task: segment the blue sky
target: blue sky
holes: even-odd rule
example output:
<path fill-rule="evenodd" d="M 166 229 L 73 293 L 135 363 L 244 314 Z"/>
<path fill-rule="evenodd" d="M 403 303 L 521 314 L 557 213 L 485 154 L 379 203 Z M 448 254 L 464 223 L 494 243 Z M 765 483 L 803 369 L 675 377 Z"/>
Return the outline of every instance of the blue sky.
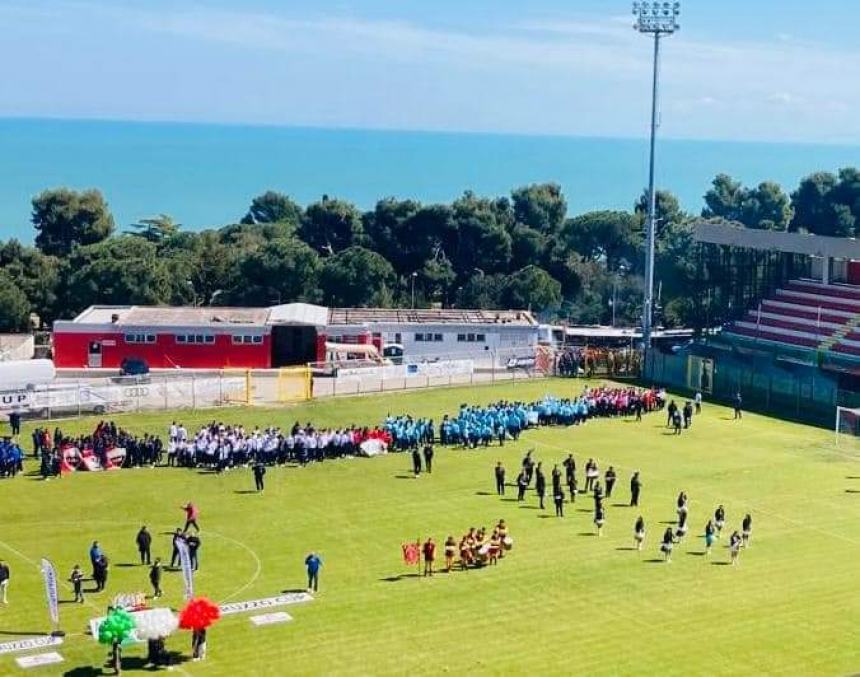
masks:
<path fill-rule="evenodd" d="M 0 117 L 80 117 L 350 127 L 623 136 L 647 134 L 650 44 L 633 30 L 628 0 L 369 0 L 334 2 L 295 0 L 0 0 L 0 60 Z M 841 0 L 723 0 L 682 2 L 682 31 L 666 41 L 663 66 L 662 134 L 682 138 L 821 141 L 860 143 L 860 48 L 855 40 L 860 4 Z"/>

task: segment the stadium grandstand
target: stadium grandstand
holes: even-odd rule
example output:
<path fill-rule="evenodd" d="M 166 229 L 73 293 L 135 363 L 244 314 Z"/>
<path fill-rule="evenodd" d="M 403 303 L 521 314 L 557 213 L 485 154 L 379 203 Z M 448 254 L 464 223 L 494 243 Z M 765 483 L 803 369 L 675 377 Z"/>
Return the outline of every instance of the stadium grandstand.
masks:
<path fill-rule="evenodd" d="M 831 425 L 836 407 L 860 405 L 860 242 L 851 239 L 748 229 L 727 223 L 702 223 L 695 226 L 694 237 L 698 250 L 698 281 L 691 297 L 697 309 L 697 339 L 682 351 L 671 354 L 655 350 L 646 362 L 645 376 L 666 384 L 711 394 L 714 398 L 727 400 L 739 393 L 750 406 L 770 413 Z"/>

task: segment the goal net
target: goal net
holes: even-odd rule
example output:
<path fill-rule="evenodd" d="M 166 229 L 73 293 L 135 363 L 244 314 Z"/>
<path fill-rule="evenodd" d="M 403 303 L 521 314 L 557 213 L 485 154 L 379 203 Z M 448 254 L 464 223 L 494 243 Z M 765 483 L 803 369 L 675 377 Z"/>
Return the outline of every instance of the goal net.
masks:
<path fill-rule="evenodd" d="M 848 449 L 860 450 L 860 408 L 855 408 L 837 407 L 836 424 L 836 445 Z"/>

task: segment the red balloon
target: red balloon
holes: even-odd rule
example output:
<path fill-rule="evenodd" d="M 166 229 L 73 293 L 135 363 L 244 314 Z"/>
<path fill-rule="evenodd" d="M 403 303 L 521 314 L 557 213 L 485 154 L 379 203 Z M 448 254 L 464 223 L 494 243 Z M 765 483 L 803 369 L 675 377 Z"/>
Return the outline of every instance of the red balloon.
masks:
<path fill-rule="evenodd" d="M 207 628 L 220 618 L 220 611 L 219 607 L 208 599 L 203 597 L 198 597 L 189 601 L 181 611 L 179 615 L 179 627 L 184 629 L 195 630 L 201 630 Z"/>

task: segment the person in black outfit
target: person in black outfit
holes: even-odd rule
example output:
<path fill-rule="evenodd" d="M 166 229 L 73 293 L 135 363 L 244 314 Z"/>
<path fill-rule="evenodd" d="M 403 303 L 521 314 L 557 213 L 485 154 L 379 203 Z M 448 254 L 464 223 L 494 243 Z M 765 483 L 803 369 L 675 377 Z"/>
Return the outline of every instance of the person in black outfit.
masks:
<path fill-rule="evenodd" d="M 734 398 L 734 420 L 742 420 L 742 397 L 739 391 Z"/>
<path fill-rule="evenodd" d="M 417 447 L 412 449 L 412 453 L 413 471 L 416 478 L 420 475 L 422 468 L 422 462 L 421 455 Z"/>
<path fill-rule="evenodd" d="M 632 476 L 630 482 L 631 499 L 630 506 L 634 507 L 639 505 L 639 498 L 641 487 L 641 483 L 638 471 L 635 471 Z"/>
<path fill-rule="evenodd" d="M 522 462 L 522 466 L 526 473 L 526 479 L 527 485 L 531 483 L 534 471 L 534 461 L 531 456 L 533 450 L 528 450 Z"/>
<path fill-rule="evenodd" d="M 253 467 L 253 471 L 256 490 L 261 493 L 264 489 L 264 476 L 266 473 L 266 469 L 265 465 L 261 460 L 257 460 Z"/>
<path fill-rule="evenodd" d="M 175 568 L 177 564 L 180 560 L 179 550 L 177 546 L 177 543 L 184 538 L 183 533 L 181 529 L 177 528 L 174 533 L 172 537 L 172 546 L 173 544 L 170 566 L 171 568 Z"/>
<path fill-rule="evenodd" d="M 194 534 L 191 534 L 186 537 L 186 541 L 189 551 L 190 562 L 193 570 L 197 571 L 199 567 L 199 559 L 198 552 L 201 545 L 201 541 L 198 535 Z"/>
<path fill-rule="evenodd" d="M 683 409 L 683 413 L 684 427 L 686 429 L 690 428 L 692 424 L 693 412 L 693 406 L 691 401 L 687 401 Z"/>
<path fill-rule="evenodd" d="M 151 584 L 153 588 L 153 598 L 158 598 L 162 596 L 163 592 L 160 588 L 162 572 L 161 562 L 159 558 L 156 558 L 150 569 L 149 576 Z"/>
<path fill-rule="evenodd" d="M 517 478 L 518 496 L 517 501 L 524 501 L 525 492 L 529 484 L 527 476 L 525 469 L 522 469 Z"/>
<path fill-rule="evenodd" d="M 94 562 L 94 567 L 93 578 L 96 584 L 96 591 L 99 592 L 105 590 L 108 577 L 108 561 L 106 556 L 103 554 Z"/>
<path fill-rule="evenodd" d="M 605 473 L 606 498 L 611 498 L 613 488 L 617 478 L 616 473 L 611 465 Z"/>
<path fill-rule="evenodd" d="M 564 517 L 563 507 L 564 499 L 564 494 L 560 483 L 554 487 L 553 496 L 554 503 L 555 507 L 555 513 L 556 517 Z"/>
<path fill-rule="evenodd" d="M 136 536 L 136 542 L 140 557 L 140 561 L 141 565 L 149 565 L 151 556 L 151 546 L 152 538 L 145 525 L 143 525 Z"/>
<path fill-rule="evenodd" d="M 12 411 L 8 417 L 12 436 L 16 437 L 20 435 L 21 425 L 21 414 L 17 411 Z"/>
<path fill-rule="evenodd" d="M 674 400 L 671 400 L 667 408 L 667 427 L 672 427 L 674 420 L 674 416 L 678 409 L 678 407 Z"/>
<path fill-rule="evenodd" d="M 546 485 L 545 476 L 542 469 L 542 463 L 538 462 L 535 471 L 535 489 L 538 496 L 540 509 L 545 509 L 544 501 L 546 490 Z"/>
<path fill-rule="evenodd" d="M 434 454 L 434 450 L 432 445 L 426 445 L 423 449 L 424 462 L 427 474 L 432 474 L 432 462 Z"/>
<path fill-rule="evenodd" d="M 494 471 L 496 487 L 497 494 L 501 496 L 505 495 L 505 469 L 501 461 L 499 461 L 496 466 Z"/>
<path fill-rule="evenodd" d="M 551 475 L 553 491 L 554 496 L 561 489 L 561 472 L 556 464 L 554 466 Z"/>

